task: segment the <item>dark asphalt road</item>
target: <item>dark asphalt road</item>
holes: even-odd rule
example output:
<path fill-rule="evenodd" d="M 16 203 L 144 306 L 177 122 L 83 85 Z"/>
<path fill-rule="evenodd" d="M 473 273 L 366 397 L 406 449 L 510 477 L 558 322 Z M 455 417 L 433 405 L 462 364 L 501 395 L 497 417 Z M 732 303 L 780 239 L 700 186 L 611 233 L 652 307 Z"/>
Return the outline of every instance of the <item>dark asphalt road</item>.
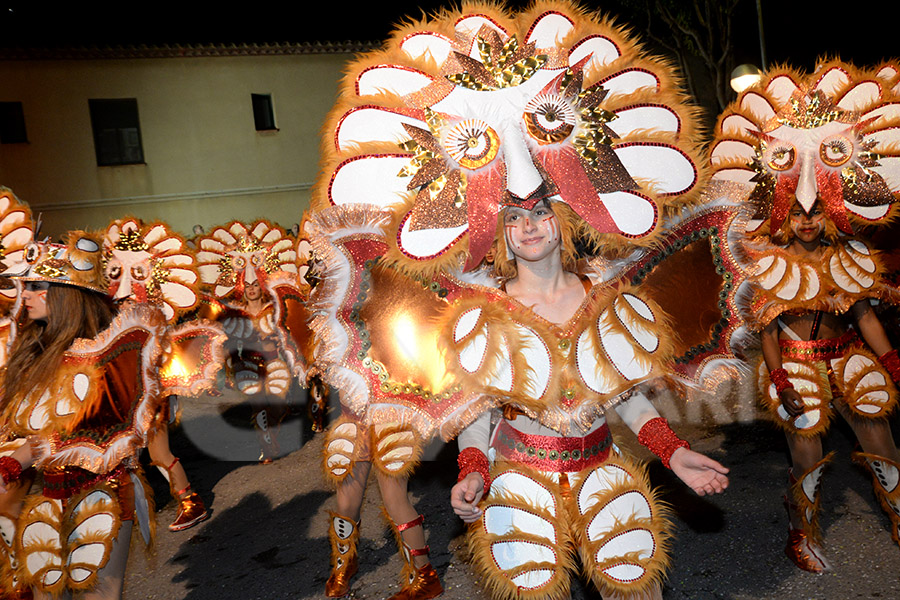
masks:
<path fill-rule="evenodd" d="M 700 451 L 708 453 L 732 468 L 731 485 L 725 494 L 708 499 L 696 497 L 655 461 L 650 467 L 652 480 L 665 488 L 664 498 L 676 509 L 676 537 L 673 547 L 673 563 L 664 592 L 665 600 L 760 599 L 810 600 L 900 598 L 900 551 L 890 539 L 887 520 L 876 503 L 867 474 L 848 460 L 854 445 L 846 428 L 835 428 L 827 443 L 838 455 L 824 478 L 824 509 L 822 517 L 827 551 L 836 571 L 819 577 L 796 570 L 782 554 L 787 525 L 781 501 L 787 462 L 783 437 L 767 424 L 750 419 L 746 411 L 738 422 L 723 424 L 734 416 L 705 414 L 703 426 L 684 426 L 683 412 L 667 412 L 676 429 Z M 334 502 L 320 472 L 321 434 L 298 449 L 302 437 L 310 438 L 302 419 L 287 420 L 281 428 L 282 451 L 291 451 L 270 466 L 252 461 L 257 451 L 244 407 L 229 407 L 225 399 L 205 399 L 185 407 L 183 429 L 173 432 L 173 446 L 186 465 L 195 488 L 212 505 L 213 518 L 193 529 L 173 534 L 164 528 L 175 515 L 162 478 L 150 473 L 160 506 L 156 553 L 149 558 L 134 545 L 127 580 L 126 599 L 269 600 L 320 598 L 328 572 L 327 512 Z M 433 561 L 446 586 L 446 600 L 486 598 L 466 563 L 461 524 L 450 512 L 447 493 L 455 480 L 455 444 L 448 447 L 435 446 L 409 486 L 415 505 L 425 514 Z M 400 564 L 393 539 L 381 523 L 379 494 L 373 479 L 363 510 L 360 574 L 354 580 L 352 599 L 382 599 L 396 592 Z M 613 427 L 621 446 L 645 456 L 629 432 Z M 572 598 L 599 600 L 599 594 L 575 583 Z"/>

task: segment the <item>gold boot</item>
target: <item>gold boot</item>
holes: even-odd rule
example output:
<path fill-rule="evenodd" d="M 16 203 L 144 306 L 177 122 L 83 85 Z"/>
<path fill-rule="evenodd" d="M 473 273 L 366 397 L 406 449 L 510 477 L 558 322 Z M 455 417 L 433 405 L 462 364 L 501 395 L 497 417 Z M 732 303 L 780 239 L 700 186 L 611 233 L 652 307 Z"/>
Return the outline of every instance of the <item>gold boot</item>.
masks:
<path fill-rule="evenodd" d="M 429 546 L 414 549 L 409 547 L 402 537 L 402 532 L 415 527 L 423 527 L 424 516 L 420 514 L 417 518 L 407 523 L 398 525 L 388 518 L 396 537 L 400 551 L 405 563 L 402 573 L 405 583 L 399 592 L 387 600 L 425 600 L 437 597 L 442 594 L 443 590 L 439 577 L 430 562 L 420 567 L 415 566 L 414 558 L 418 556 L 427 556 L 429 552 Z"/>
<path fill-rule="evenodd" d="M 336 598 L 347 595 L 350 590 L 350 580 L 356 573 L 358 569 L 358 558 L 357 547 L 359 536 L 359 523 L 343 517 L 331 512 L 331 524 L 329 530 L 329 538 L 331 546 L 331 560 L 332 568 L 330 576 L 326 583 L 325 593 L 327 597 Z"/>
<path fill-rule="evenodd" d="M 831 566 L 822 549 L 822 540 L 818 522 L 818 515 L 820 507 L 820 489 L 821 477 L 825 464 L 832 458 L 830 453 L 810 469 L 797 480 L 791 471 L 789 475 L 791 499 L 785 498 L 785 506 L 789 515 L 789 533 L 785 551 L 786 556 L 799 568 L 814 573 L 820 574 L 831 570 Z M 795 515 L 801 522 L 801 528 L 794 528 L 792 519 Z"/>
<path fill-rule="evenodd" d="M 891 521 L 891 535 L 894 542 L 900 545 L 900 498 L 900 465 L 892 460 L 877 455 L 860 452 L 855 452 L 852 456 L 854 460 L 869 470 L 873 478 L 873 489 L 883 509 Z"/>
<path fill-rule="evenodd" d="M 190 484 L 187 487 L 177 493 L 177 497 L 179 504 L 179 511 L 177 517 L 168 527 L 170 531 L 177 532 L 190 528 L 209 518 L 209 513 L 206 508 L 204 503 L 198 494 L 192 491 Z"/>

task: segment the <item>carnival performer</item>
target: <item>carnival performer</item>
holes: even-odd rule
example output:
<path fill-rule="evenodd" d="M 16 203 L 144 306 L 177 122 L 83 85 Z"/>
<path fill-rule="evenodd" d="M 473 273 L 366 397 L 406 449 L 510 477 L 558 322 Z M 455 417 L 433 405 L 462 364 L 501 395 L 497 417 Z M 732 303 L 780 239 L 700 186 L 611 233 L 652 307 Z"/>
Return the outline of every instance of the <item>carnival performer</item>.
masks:
<path fill-rule="evenodd" d="M 900 115 L 896 114 L 898 70 L 888 65 L 868 72 L 837 60 L 820 63 L 811 75 L 782 67 L 766 74 L 758 85 L 743 94 L 719 119 L 712 154 L 715 186 L 725 186 L 749 199 L 738 249 L 745 253 L 750 277 L 740 295 L 749 328 L 760 333 L 762 349 L 759 377 L 762 404 L 786 436 L 791 460 L 785 504 L 790 519 L 786 555 L 798 567 L 818 574 L 831 568 L 822 547 L 819 517 L 823 469 L 833 454 L 824 455 L 823 440 L 833 419 L 839 414 L 853 430 L 863 450 L 852 457 L 872 473 L 875 493 L 890 519 L 892 538 L 899 543 L 900 503 L 898 452 L 887 419 L 896 406 L 900 365 L 871 302 L 877 300 L 897 303 L 897 290 L 886 282 L 883 258 L 863 235 L 895 218 L 900 179 Z"/>
<path fill-rule="evenodd" d="M 282 276 L 292 280 L 297 278 L 296 250 L 293 242 L 281 228 L 261 219 L 250 226 L 237 222 L 213 229 L 211 233 L 197 240 L 198 269 L 201 279 L 224 308 L 217 317 L 228 337 L 226 344 L 226 365 L 231 384 L 251 402 L 254 424 L 258 434 L 261 450 L 259 461 L 264 464 L 270 463 L 281 454 L 277 442 L 277 427 L 288 411 L 285 399 L 290 387 L 292 369 L 286 361 L 284 349 L 271 287 Z"/>
<path fill-rule="evenodd" d="M 184 467 L 170 449 L 168 426 L 178 415 L 177 398 L 195 396 L 214 387 L 217 373 L 224 360 L 222 348 L 224 336 L 220 325 L 196 318 L 178 324 L 179 318 L 193 310 L 198 304 L 199 277 L 196 270 L 195 257 L 182 238 L 161 222 L 146 224 L 136 219 L 118 219 L 109 224 L 104 237 L 105 262 L 110 296 L 120 306 L 130 303 L 148 304 L 161 310 L 167 324 L 166 344 L 171 349 L 160 371 L 163 401 L 150 433 L 147 446 L 151 459 L 169 483 L 172 496 L 178 503 L 178 512 L 173 522 L 168 526 L 171 531 L 183 531 L 207 519 L 210 515 L 201 497 L 192 488 Z"/>
<path fill-rule="evenodd" d="M 341 99 L 328 124 L 324 176 L 314 193 L 314 252 L 325 263 L 318 293 L 337 300 L 319 305 L 329 383 L 340 390 L 347 415 L 326 438 L 326 470 L 346 472 L 366 443 L 376 457 L 392 446 L 365 433 L 387 425 L 404 428 L 423 440 L 437 433 L 449 438 L 464 428 L 461 483 L 452 490 L 456 511 L 482 523 L 469 529 L 475 562 L 496 598 L 563 598 L 568 594 L 573 544 L 605 597 L 658 597 L 665 563 L 666 520 L 640 466 L 613 448 L 603 414 L 614 406 L 645 442 L 702 494 L 721 491 L 727 484 L 727 468 L 686 448 L 636 387 L 666 373 L 674 342 L 661 309 L 619 278 L 626 259 L 659 239 L 662 216 L 695 201 L 703 174 L 691 140 L 698 122 L 668 64 L 644 54 L 622 29 L 567 2 L 542 2 L 515 16 L 494 5 L 473 4 L 397 30 L 383 51 L 360 59 L 349 68 Z M 500 404 L 507 414 L 494 436 L 498 459 L 489 475 L 487 408 Z M 576 264 L 573 241 L 578 237 L 610 259 L 590 267 Z M 339 567 L 346 542 L 338 530 L 332 550 Z M 443 352 L 425 353 L 433 339 L 443 339 Z"/>
<path fill-rule="evenodd" d="M 154 372 L 158 370 L 164 321 L 140 306 L 130 307 L 113 317 L 103 275 L 101 237 L 70 231 L 66 245 L 30 243 L 21 254 L 21 260 L 8 260 L 5 275 L 12 277 L 21 290 L 17 307 L 25 310 L 4 369 L 0 450 L 0 552 L 3 568 L 0 583 L 12 597 L 26 597 L 29 587 L 37 598 L 79 597 L 103 599 L 120 599 L 132 530 L 139 529 L 148 544 L 151 536 L 150 503 L 137 459 L 157 407 L 157 386 Z M 33 481 L 37 480 L 41 490 L 28 496 Z"/>

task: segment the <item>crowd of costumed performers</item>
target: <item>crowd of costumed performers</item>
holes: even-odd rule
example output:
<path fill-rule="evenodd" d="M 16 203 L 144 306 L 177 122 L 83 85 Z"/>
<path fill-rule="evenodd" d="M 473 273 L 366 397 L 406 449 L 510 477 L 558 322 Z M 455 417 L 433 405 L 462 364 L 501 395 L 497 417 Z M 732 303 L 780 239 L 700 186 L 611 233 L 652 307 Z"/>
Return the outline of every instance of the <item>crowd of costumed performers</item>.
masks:
<path fill-rule="evenodd" d="M 227 296 L 223 290 L 201 288 L 202 259 L 164 223 L 128 218 L 111 221 L 104 234 L 72 231 L 63 245 L 40 240 L 29 209 L 8 190 L 0 188 L 0 224 L 3 276 L 10 284 L 0 290 L 4 318 L 0 321 L 0 360 L 3 364 L 0 433 L 0 597 L 15 599 L 63 597 L 120 598 L 133 529 L 149 546 L 155 527 L 152 493 L 142 474 L 138 453 L 145 447 L 167 481 L 179 508 L 169 530 L 181 532 L 210 516 L 200 496 L 192 489 L 183 466 L 169 448 L 168 425 L 178 417 L 177 400 L 216 391 L 218 371 L 227 363 L 226 350 L 235 349 L 240 360 L 242 344 L 255 329 L 284 357 L 281 370 L 305 383 L 312 350 L 304 304 L 308 288 L 293 260 L 298 242 L 284 239 L 284 231 L 262 222 L 249 229 L 235 222 L 228 227 L 238 241 L 223 250 L 219 262 L 260 267 L 249 276 L 232 274 L 232 286 L 263 279 L 266 298 L 277 298 L 276 307 L 251 308 L 256 322 L 234 326 L 232 313 L 214 298 Z M 280 380 L 266 388 L 284 392 L 284 375 Z M 258 371 L 241 379 L 266 379 Z M 212 236 L 225 237 L 217 228 Z"/>
<path fill-rule="evenodd" d="M 210 516 L 169 445 L 169 425 L 178 419 L 178 402 L 231 386 L 251 406 L 263 465 L 279 457 L 278 432 L 293 381 L 309 388 L 314 429 L 323 428 L 329 387 L 341 397 L 323 440 L 322 469 L 336 491 L 328 527 L 332 566 L 323 592 L 333 598 L 349 595 L 359 566 L 360 515 L 367 483 L 373 473 L 402 558 L 401 587 L 389 600 L 426 600 L 444 592 L 430 559 L 424 517 L 411 503 L 407 486 L 431 439 L 457 440 L 459 475 L 447 505 L 466 525 L 471 561 L 489 595 L 498 600 L 568 598 L 572 575 L 581 571 L 606 600 L 661 600 L 672 538 L 671 517 L 641 462 L 612 437 L 607 417 L 612 413 L 696 495 L 718 494 L 728 488 L 728 468 L 680 439 L 653 403 L 662 392 L 682 403 L 754 368 L 763 413 L 785 433 L 791 463 L 787 473 L 788 557 L 800 569 L 820 573 L 829 569 L 818 524 L 827 432 L 838 415 L 849 424 L 862 449 L 852 457 L 872 474 L 874 489 L 900 545 L 900 456 L 890 430 L 900 363 L 883 323 L 886 310 L 900 302 L 890 230 L 900 195 L 900 68 L 891 62 L 865 70 L 833 58 L 808 73 L 782 66 L 769 71 L 720 115 L 707 150 L 698 117 L 672 64 L 645 52 L 631 32 L 569 2 L 557 0 L 514 12 L 495 4 L 471 4 L 403 25 L 378 49 L 348 64 L 338 100 L 325 123 L 321 173 L 297 237 L 266 220 L 217 226 L 189 243 L 164 223 L 118 218 L 102 234 L 70 231 L 59 244 L 42 241 L 28 207 L 0 187 L 0 312 L 0 598 L 120 598 L 131 538 L 153 539 L 153 503 L 137 457 L 144 446 L 168 483 L 179 510 L 169 529 L 181 532 Z"/>
<path fill-rule="evenodd" d="M 893 64 L 867 70 L 836 60 L 820 62 L 811 74 L 781 67 L 765 73 L 760 83 L 744 93 L 720 116 L 711 149 L 713 176 L 710 193 L 744 199 L 747 209 L 730 236 L 734 250 L 748 268 L 738 300 L 747 328 L 759 336 L 758 384 L 763 407 L 786 435 L 791 460 L 784 501 L 790 523 L 785 554 L 801 569 L 819 573 L 831 568 L 823 550 L 819 518 L 823 472 L 833 453 L 825 453 L 822 442 L 838 415 L 850 425 L 862 449 L 851 457 L 872 473 L 874 492 L 891 521 L 891 536 L 900 545 L 900 460 L 888 418 L 896 408 L 900 363 L 873 305 L 894 306 L 900 299 L 896 285 L 889 281 L 885 256 L 871 243 L 874 231 L 896 219 L 900 174 L 900 72 Z"/>
<path fill-rule="evenodd" d="M 2 419 L 0 433 L 0 590 L 13 598 L 49 598 L 90 590 L 93 598 L 120 598 L 131 539 L 136 530 L 148 545 L 152 535 L 152 502 L 137 459 L 145 445 L 160 405 L 158 369 L 165 357 L 166 320 L 156 307 L 140 303 L 128 304 L 115 313 L 109 298 L 103 263 L 103 237 L 80 231 L 68 232 L 64 245 L 37 240 L 30 212 L 5 190 L 0 199 L 4 254 L 4 276 L 15 281 L 15 301 L 3 326 L 9 341 L 3 373 Z"/>

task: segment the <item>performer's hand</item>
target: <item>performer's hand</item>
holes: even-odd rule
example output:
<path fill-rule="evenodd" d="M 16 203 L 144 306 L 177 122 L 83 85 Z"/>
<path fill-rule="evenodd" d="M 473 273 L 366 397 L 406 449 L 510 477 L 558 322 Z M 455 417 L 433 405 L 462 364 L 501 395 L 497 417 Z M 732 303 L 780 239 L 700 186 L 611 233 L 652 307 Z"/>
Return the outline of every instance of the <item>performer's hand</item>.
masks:
<path fill-rule="evenodd" d="M 451 491 L 451 504 L 455 512 L 464 522 L 469 523 L 477 521 L 481 516 L 482 510 L 477 506 L 482 497 L 484 489 L 484 484 L 481 474 L 472 472 L 465 477 L 465 478 L 454 485 Z"/>
<path fill-rule="evenodd" d="M 788 414 L 793 417 L 800 416 L 804 411 L 805 405 L 801 395 L 794 388 L 789 388 L 782 391 L 779 395 L 782 405 Z"/>
<path fill-rule="evenodd" d="M 730 470 L 718 462 L 704 455 L 682 447 L 676 450 L 670 458 L 669 464 L 673 472 L 699 495 L 705 495 L 723 492 L 727 487 L 729 482 L 726 475 Z"/>

